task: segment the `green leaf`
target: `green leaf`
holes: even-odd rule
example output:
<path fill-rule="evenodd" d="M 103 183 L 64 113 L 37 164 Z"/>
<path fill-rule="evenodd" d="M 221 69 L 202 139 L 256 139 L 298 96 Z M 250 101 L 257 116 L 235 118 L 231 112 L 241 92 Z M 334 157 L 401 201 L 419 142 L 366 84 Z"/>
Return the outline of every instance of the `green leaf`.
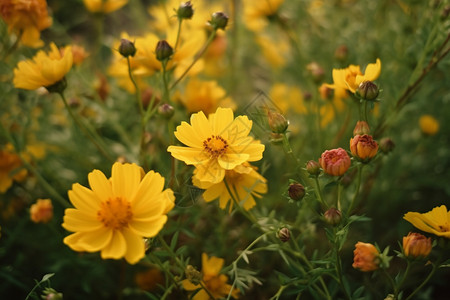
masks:
<path fill-rule="evenodd" d="M 56 274 L 54 273 L 51 273 L 44 275 L 40 282 L 40 283 L 44 282 L 48 280 Z"/>

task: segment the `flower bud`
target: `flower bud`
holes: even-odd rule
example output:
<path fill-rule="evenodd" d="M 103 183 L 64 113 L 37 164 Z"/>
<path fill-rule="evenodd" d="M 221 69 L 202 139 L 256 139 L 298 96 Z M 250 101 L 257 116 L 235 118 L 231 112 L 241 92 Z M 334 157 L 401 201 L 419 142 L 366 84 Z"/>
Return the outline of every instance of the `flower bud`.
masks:
<path fill-rule="evenodd" d="M 41 295 L 41 299 L 46 300 L 63 300 L 63 294 L 58 292 L 52 288 L 50 288 L 46 287 L 43 291 L 43 295 Z"/>
<path fill-rule="evenodd" d="M 341 61 L 345 61 L 347 59 L 348 55 L 348 47 L 345 45 L 340 45 L 335 51 L 335 55 L 334 55 L 337 60 Z"/>
<path fill-rule="evenodd" d="M 335 176 L 340 176 L 344 174 L 348 170 L 351 165 L 351 160 L 349 156 L 345 150 L 341 148 L 336 149 L 328 150 L 322 153 L 321 158 L 319 158 L 319 162 L 324 172 L 330 175 Z"/>
<path fill-rule="evenodd" d="M 372 136 L 366 134 L 364 135 L 357 135 L 350 139 L 350 149 L 353 157 L 357 158 L 362 161 L 368 161 L 376 155 L 378 151 L 378 146 L 377 141 L 373 140 Z"/>
<path fill-rule="evenodd" d="M 36 203 L 31 206 L 30 211 L 30 216 L 31 220 L 35 223 L 47 223 L 52 219 L 53 215 L 53 208 L 52 203 L 50 199 L 38 199 Z"/>
<path fill-rule="evenodd" d="M 302 184 L 298 183 L 291 183 L 289 186 L 288 191 L 289 197 L 293 200 L 298 201 L 302 199 L 305 195 L 305 188 Z"/>
<path fill-rule="evenodd" d="M 186 277 L 192 284 L 197 285 L 201 283 L 202 277 L 201 272 L 199 272 L 196 268 L 191 265 L 187 265 L 185 272 Z"/>
<path fill-rule="evenodd" d="M 341 221 L 342 217 L 342 213 L 337 209 L 333 207 L 329 208 L 324 214 L 325 221 L 329 224 L 333 226 L 334 226 L 338 225 Z"/>
<path fill-rule="evenodd" d="M 357 242 L 355 246 L 354 255 L 354 261 L 352 265 L 354 269 L 359 269 L 360 271 L 367 272 L 377 270 L 379 267 L 379 252 L 374 245 L 369 243 Z"/>
<path fill-rule="evenodd" d="M 284 242 L 288 242 L 290 239 L 290 230 L 288 228 L 284 227 L 280 229 L 279 230 L 277 233 L 277 238 L 284 243 Z"/>
<path fill-rule="evenodd" d="M 332 89 L 327 86 L 326 84 L 322 84 L 318 89 L 321 99 L 326 100 L 328 100 L 332 98 Z"/>
<path fill-rule="evenodd" d="M 176 13 L 177 13 L 177 17 L 181 20 L 182 19 L 191 19 L 194 13 L 194 11 L 192 5 L 190 1 L 186 1 L 188 2 L 181 3 Z"/>
<path fill-rule="evenodd" d="M 173 54 L 173 49 L 168 43 L 166 40 L 161 40 L 159 41 L 158 42 L 155 51 L 156 56 L 157 60 L 162 61 L 168 60 Z"/>
<path fill-rule="evenodd" d="M 409 232 L 407 236 L 403 237 L 403 252 L 406 257 L 413 258 L 424 258 L 428 256 L 431 251 L 432 247 L 431 238 L 427 238 L 423 235 L 418 233 L 413 233 Z"/>
<path fill-rule="evenodd" d="M 120 43 L 118 51 L 123 57 L 127 57 L 131 56 L 132 57 L 135 55 L 136 51 L 136 49 L 134 43 L 126 39 L 124 39 L 122 38 Z"/>
<path fill-rule="evenodd" d="M 217 12 L 213 13 L 210 22 L 209 20 L 209 24 L 213 27 L 214 30 L 222 29 L 223 31 L 226 27 L 227 26 L 229 17 L 225 14 L 222 12 Z"/>
<path fill-rule="evenodd" d="M 271 132 L 270 135 L 270 142 L 274 145 L 281 145 L 283 142 L 283 134 Z"/>
<path fill-rule="evenodd" d="M 313 160 L 311 160 L 306 163 L 306 171 L 311 175 L 316 175 L 316 176 L 320 174 L 320 167 L 319 163 Z"/>
<path fill-rule="evenodd" d="M 390 152 L 395 148 L 395 144 L 390 138 L 386 137 L 386 138 L 381 139 L 379 145 L 380 150 L 385 154 L 389 153 Z"/>
<path fill-rule="evenodd" d="M 357 121 L 357 123 L 353 131 L 353 136 L 360 135 L 366 135 L 370 134 L 370 128 L 367 122 L 363 121 Z"/>
<path fill-rule="evenodd" d="M 315 62 L 310 62 L 306 67 L 307 71 L 308 71 L 315 82 L 317 82 L 317 83 L 322 81 L 325 75 L 325 73 L 323 69 L 319 64 Z"/>
<path fill-rule="evenodd" d="M 272 112 L 268 109 L 268 120 L 269 126 L 272 132 L 277 133 L 285 133 L 288 127 L 289 123 L 283 115 L 277 112 Z"/>
<path fill-rule="evenodd" d="M 170 105 L 166 103 L 164 103 L 158 107 L 158 113 L 162 116 L 167 119 L 170 119 L 174 114 L 174 108 Z"/>
<path fill-rule="evenodd" d="M 379 89 L 378 89 L 377 85 L 370 81 L 363 81 L 356 90 L 356 95 L 362 99 L 367 100 L 375 100 L 377 97 L 379 93 Z"/>

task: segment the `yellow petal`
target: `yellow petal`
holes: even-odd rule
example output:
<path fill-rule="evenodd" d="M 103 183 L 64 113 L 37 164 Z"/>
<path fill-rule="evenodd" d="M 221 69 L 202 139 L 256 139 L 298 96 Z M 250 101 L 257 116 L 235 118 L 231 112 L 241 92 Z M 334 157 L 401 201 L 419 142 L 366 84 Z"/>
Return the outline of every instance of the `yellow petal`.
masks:
<path fill-rule="evenodd" d="M 204 274 L 204 276 L 211 276 L 218 275 L 224 264 L 224 259 L 212 256 L 209 259 L 207 254 L 206 253 L 202 253 L 202 270 Z"/>
<path fill-rule="evenodd" d="M 228 108 L 223 108 L 219 107 L 218 109 L 217 107 L 216 113 L 210 114 L 209 118 L 209 122 L 212 129 L 213 134 L 215 135 L 219 135 L 226 139 L 229 137 L 225 136 L 225 132 L 228 132 L 229 128 L 233 122 L 234 118 L 234 117 L 232 109 Z"/>
<path fill-rule="evenodd" d="M 166 215 L 156 216 L 151 218 L 145 219 L 139 219 L 135 218 L 129 223 L 129 227 L 132 232 L 137 235 L 144 237 L 152 237 L 156 236 L 163 227 L 167 220 L 168 219 Z"/>
<path fill-rule="evenodd" d="M 202 111 L 199 112 L 191 115 L 190 122 L 192 127 L 198 132 L 198 136 L 203 140 L 209 137 L 213 134 L 211 130 L 211 127 L 208 120 L 205 115 Z"/>
<path fill-rule="evenodd" d="M 102 201 L 112 198 L 113 198 L 112 188 L 111 183 L 105 176 L 102 172 L 98 170 L 95 170 L 88 174 L 88 180 L 91 188 L 94 193 L 99 200 Z"/>
<path fill-rule="evenodd" d="M 370 64 L 367 66 L 365 71 L 364 78 L 365 80 L 372 81 L 376 80 L 379 76 L 381 71 L 381 62 L 379 58 L 377 58 L 376 63 Z"/>
<path fill-rule="evenodd" d="M 167 151 L 171 153 L 173 157 L 184 162 L 189 165 L 194 165 L 201 164 L 208 160 L 210 158 L 206 156 L 202 149 L 184 147 L 174 146 L 169 146 L 167 150 Z"/>
<path fill-rule="evenodd" d="M 125 258 L 129 264 L 134 264 L 141 260 L 145 255 L 145 247 L 143 238 L 133 233 L 129 230 L 125 228 L 124 228 L 123 232 L 123 236 L 125 240 L 127 246 L 127 250 L 125 256 Z"/>
<path fill-rule="evenodd" d="M 99 228 L 103 227 L 103 223 L 96 219 L 96 215 L 87 213 L 79 210 L 70 208 L 65 210 L 64 221 L 62 225 L 66 230 L 74 232 L 83 231 L 85 232 L 98 230 Z"/>
<path fill-rule="evenodd" d="M 133 198 L 137 190 L 141 180 L 141 168 L 135 164 L 123 164 L 116 162 L 112 167 L 112 173 L 111 177 L 112 189 L 114 196 L 131 201 Z"/>
<path fill-rule="evenodd" d="M 218 162 L 220 166 L 221 167 L 227 170 L 231 170 L 235 168 L 237 166 L 245 162 L 249 159 L 250 155 L 245 153 L 225 153 L 227 154 L 223 155 L 218 158 Z"/>
<path fill-rule="evenodd" d="M 124 257 L 125 254 L 127 250 L 127 245 L 125 239 L 123 235 L 120 231 L 116 230 L 110 232 L 112 232 L 112 238 L 111 238 L 109 243 L 101 250 L 101 257 L 104 259 L 112 258 L 113 259 L 118 259 Z"/>
<path fill-rule="evenodd" d="M 88 212 L 96 212 L 99 208 L 100 202 L 98 198 L 94 194 L 91 190 L 77 183 L 72 185 L 72 189 L 68 193 L 69 198 L 72 204 L 78 209 Z"/>
<path fill-rule="evenodd" d="M 205 136 L 201 137 L 198 134 L 198 133 L 192 126 L 185 122 L 184 123 L 183 121 L 181 125 L 177 127 L 177 129 L 174 134 L 179 141 L 185 145 L 190 147 L 202 149 L 203 147 L 203 142 L 206 137 Z"/>
<path fill-rule="evenodd" d="M 84 249 L 89 252 L 96 252 L 102 249 L 108 245 L 111 241 L 113 235 L 113 231 L 107 228 L 103 227 L 99 229 L 94 231 L 80 233 L 80 237 L 77 244 Z"/>

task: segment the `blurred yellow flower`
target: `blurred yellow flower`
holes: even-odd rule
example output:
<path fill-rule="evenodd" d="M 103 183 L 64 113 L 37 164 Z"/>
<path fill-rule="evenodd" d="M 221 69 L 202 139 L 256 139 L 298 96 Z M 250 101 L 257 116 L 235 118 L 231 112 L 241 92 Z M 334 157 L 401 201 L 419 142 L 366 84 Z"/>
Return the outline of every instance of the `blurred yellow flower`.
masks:
<path fill-rule="evenodd" d="M 90 12 L 95 13 L 106 13 L 104 14 L 110 13 L 119 9 L 129 2 L 127 1 L 129 0 L 83 0 L 85 6 Z"/>
<path fill-rule="evenodd" d="M 344 69 L 333 69 L 332 74 L 333 79 L 333 83 L 326 86 L 333 88 L 342 88 L 350 91 L 354 94 L 357 88 L 358 88 L 359 84 L 365 81 L 372 81 L 376 80 L 379 76 L 381 71 L 381 62 L 379 58 L 377 58 L 376 62 L 372 64 L 368 64 L 364 74 L 361 71 L 359 65 L 351 65 Z"/>
<path fill-rule="evenodd" d="M 220 299 L 225 297 L 229 294 L 232 287 L 230 284 L 227 284 L 228 278 L 225 274 L 220 274 L 220 272 L 223 267 L 224 263 L 224 259 L 213 256 L 209 258 L 206 253 L 202 253 L 202 272 L 203 276 L 202 280 L 202 284 L 194 284 L 187 279 L 183 280 L 182 283 L 183 288 L 188 291 L 194 291 L 198 289 L 202 289 L 194 295 L 193 300 L 211 300 L 210 295 L 203 289 L 202 285 L 204 286 L 212 296 L 216 299 Z M 239 298 L 239 290 L 234 288 L 231 292 L 231 296 L 234 298 Z"/>
<path fill-rule="evenodd" d="M 0 3 L 0 15 L 8 26 L 8 31 L 20 36 L 21 41 L 23 45 L 36 48 L 41 47 L 45 44 L 43 42 L 40 38 L 40 32 L 52 25 L 52 20 L 48 15 L 46 0 L 2 0 Z"/>
<path fill-rule="evenodd" d="M 218 183 L 203 182 L 197 179 L 195 170 L 194 172 L 193 183 L 197 187 L 207 190 L 203 193 L 203 197 L 206 202 L 209 202 L 219 198 L 219 207 L 224 210 L 230 201 L 229 211 L 231 212 L 233 205 L 232 196 L 247 211 L 256 205 L 254 197 L 261 198 L 261 194 L 267 193 L 267 180 L 257 172 L 255 167 L 251 166 L 247 163 L 238 166 L 232 170 L 226 170 L 224 180 Z M 230 195 L 230 191 L 234 191 L 233 195 Z M 228 191 L 226 184 L 229 188 Z"/>
<path fill-rule="evenodd" d="M 299 114 L 307 114 L 307 109 L 305 105 L 303 96 L 302 92 L 299 88 L 287 85 L 282 83 L 275 83 L 272 87 L 269 93 L 270 98 L 272 99 L 283 114 L 287 114 L 288 112 L 293 111 Z"/>
<path fill-rule="evenodd" d="M 207 115 L 216 111 L 219 106 L 231 108 L 234 110 L 236 106 L 232 99 L 226 96 L 226 92 L 223 88 L 219 86 L 217 82 L 213 80 L 208 81 L 200 80 L 196 78 L 192 78 L 187 83 L 184 91 L 177 96 L 186 108 L 189 113 L 193 113 L 201 111 Z"/>
<path fill-rule="evenodd" d="M 143 237 L 155 237 L 163 227 L 167 220 L 166 214 L 174 207 L 174 196 L 172 190 L 164 188 L 164 178 L 157 173 L 151 171 L 144 175 L 144 170 L 135 164 L 127 164 L 115 163 L 112 167 L 112 176 L 108 179 L 100 170 L 95 170 L 88 175 L 91 190 L 76 183 L 68 193 L 71 203 L 76 207 L 65 210 L 64 222 L 62 226 L 69 231 L 76 232 L 64 238 L 64 243 L 74 250 L 79 251 L 95 252 L 100 251 L 103 259 L 119 259 L 124 257 L 129 264 L 137 263 L 145 254 Z"/>
<path fill-rule="evenodd" d="M 73 58 L 73 65 L 80 65 L 89 55 L 89 54 L 84 48 L 84 47 L 77 45 L 72 45 L 71 47 Z M 62 49 L 61 54 L 64 55 L 64 49 Z"/>
<path fill-rule="evenodd" d="M 174 134 L 178 140 L 188 147 L 174 146 L 169 146 L 168 150 L 175 158 L 183 161 L 189 165 L 194 165 L 197 169 L 196 175 L 198 180 L 213 183 L 218 183 L 222 181 L 225 175 L 225 170 L 231 170 L 247 161 L 257 161 L 261 159 L 265 146 L 258 141 L 249 136 L 252 126 L 252 121 L 246 116 L 239 116 L 234 118 L 232 109 L 228 108 L 218 108 L 215 113 L 211 114 L 207 119 L 203 112 L 196 113 L 191 116 L 191 124 L 184 122 L 178 126 Z"/>
<path fill-rule="evenodd" d="M 417 212 L 409 212 L 404 215 L 404 219 L 411 223 L 414 226 L 422 231 L 431 233 L 438 236 L 442 236 L 446 238 L 450 238 L 450 212 L 448 212 L 446 206 L 442 205 L 443 206 L 433 208 L 430 212 L 425 213 L 421 214 Z"/>
<path fill-rule="evenodd" d="M 52 203 L 50 199 L 38 199 L 36 203 L 31 206 L 30 211 L 30 216 L 31 220 L 35 223 L 47 223 L 52 219 L 53 215 L 53 207 Z"/>
<path fill-rule="evenodd" d="M 29 90 L 34 90 L 43 87 L 47 88 L 62 80 L 72 67 L 73 59 L 71 46 L 65 47 L 63 56 L 54 43 L 50 44 L 51 50 L 47 53 L 41 50 L 32 59 L 19 62 L 17 66 L 14 70 L 14 86 L 17 88 L 21 88 Z"/>
<path fill-rule="evenodd" d="M 264 57 L 269 63 L 273 68 L 280 68 L 285 66 L 289 52 L 289 48 L 290 48 L 288 43 L 285 39 L 269 37 L 264 35 L 259 35 L 255 37 L 257 44 L 261 47 L 262 53 Z"/>
<path fill-rule="evenodd" d="M 23 168 L 22 162 L 20 158 L 15 151 L 13 145 L 7 143 L 0 151 L 0 193 L 5 193 L 12 185 L 14 180 L 15 181 L 19 182 L 24 180 L 27 174 L 27 170 Z"/>
<path fill-rule="evenodd" d="M 422 132 L 427 135 L 435 135 L 439 130 L 439 123 L 433 116 L 429 115 L 422 115 L 419 120 L 419 125 Z"/>
<path fill-rule="evenodd" d="M 257 0 L 247 0 L 243 1 L 244 9 L 244 23 L 249 29 L 257 32 L 261 31 L 268 25 L 269 21 L 269 17 L 275 15 L 278 11 L 280 6 L 283 4 L 284 0 L 263 0 L 265 1 Z"/>

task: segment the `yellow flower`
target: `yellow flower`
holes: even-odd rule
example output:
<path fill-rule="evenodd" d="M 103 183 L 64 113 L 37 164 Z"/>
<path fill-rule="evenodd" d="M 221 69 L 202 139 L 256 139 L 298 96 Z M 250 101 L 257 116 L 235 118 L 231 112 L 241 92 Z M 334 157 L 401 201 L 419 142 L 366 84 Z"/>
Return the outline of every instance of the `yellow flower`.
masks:
<path fill-rule="evenodd" d="M 83 0 L 85 6 L 90 12 L 95 13 L 106 13 L 104 14 L 110 13 L 119 9 L 123 6 L 128 3 L 128 0 Z"/>
<path fill-rule="evenodd" d="M 184 105 L 189 113 L 193 113 L 203 111 L 206 115 L 216 111 L 218 107 L 227 107 L 235 109 L 236 105 L 230 97 L 226 97 L 226 92 L 223 88 L 219 86 L 215 80 L 205 81 L 194 78 L 188 82 L 184 91 L 179 96 L 181 101 Z"/>
<path fill-rule="evenodd" d="M 269 22 L 269 18 L 277 13 L 280 7 L 284 0 L 263 0 L 265 1 L 257 0 L 247 0 L 243 2 L 244 8 L 244 24 L 251 30 L 259 32 L 263 30 L 267 26 Z"/>
<path fill-rule="evenodd" d="M 38 199 L 36 203 L 31 206 L 30 211 L 30 216 L 31 220 L 35 223 L 47 223 L 52 219 L 53 215 L 53 207 L 52 203 L 50 199 Z"/>
<path fill-rule="evenodd" d="M 404 215 L 404 219 L 411 223 L 414 226 L 422 231 L 431 233 L 438 236 L 442 236 L 446 238 L 450 238 L 450 212 L 448 212 L 446 206 L 442 205 L 443 206 L 433 208 L 430 212 L 425 213 L 421 214 L 417 212 L 409 212 Z"/>
<path fill-rule="evenodd" d="M 132 265 L 145 256 L 144 237 L 155 237 L 167 221 L 167 213 L 174 207 L 174 198 L 172 190 L 168 189 L 164 190 L 164 178 L 157 173 L 151 171 L 144 175 L 143 169 L 135 164 L 127 164 L 115 163 L 112 167 L 112 176 L 108 180 L 101 171 L 95 170 L 88 175 L 91 190 L 78 184 L 74 184 L 68 194 L 71 202 L 76 207 L 65 210 L 64 222 L 62 226 L 69 231 L 76 232 L 64 238 L 64 243 L 74 250 L 79 251 L 95 252 L 100 251 L 103 259 L 119 259 L 123 257 Z"/>
<path fill-rule="evenodd" d="M 229 293 L 232 287 L 231 285 L 227 284 L 228 278 L 225 274 L 220 274 L 220 270 L 221 270 L 224 264 L 224 259 L 212 256 L 209 259 L 207 253 L 202 253 L 202 270 L 203 278 L 202 283 L 203 285 L 215 299 L 225 298 Z M 208 293 L 204 290 L 200 284 L 192 284 L 189 280 L 185 279 L 182 283 L 183 288 L 188 291 L 194 291 L 201 288 L 199 292 L 194 295 L 193 300 L 209 300 L 211 299 Z M 234 288 L 231 293 L 232 298 L 238 298 L 239 294 L 239 290 Z"/>
<path fill-rule="evenodd" d="M 429 115 L 422 115 L 419 120 L 419 125 L 420 127 L 422 132 L 427 135 L 435 135 L 439 130 L 439 123 L 433 116 Z"/>
<path fill-rule="evenodd" d="M 219 198 L 219 207 L 224 210 L 230 201 L 229 211 L 231 211 L 234 203 L 231 201 L 232 197 L 241 204 L 244 209 L 248 210 L 257 204 L 256 203 L 254 197 L 261 198 L 261 194 L 267 193 L 267 180 L 257 172 L 255 168 L 246 163 L 238 166 L 232 170 L 226 170 L 224 180 L 218 183 L 203 182 L 197 179 L 196 173 L 194 170 L 193 184 L 198 187 L 207 190 L 203 193 L 203 197 L 206 202 L 209 202 Z M 233 196 L 229 195 L 231 190 L 233 192 Z M 229 190 L 228 190 L 226 185 L 228 185 Z"/>
<path fill-rule="evenodd" d="M 12 185 L 14 180 L 19 182 L 24 180 L 27 174 L 27 170 L 23 168 L 21 160 L 19 156 L 15 153 L 14 148 L 11 144 L 7 144 L 4 148 L 0 150 L 0 193 L 6 192 Z"/>
<path fill-rule="evenodd" d="M 272 87 L 269 93 L 270 98 L 273 100 L 282 113 L 287 114 L 288 112 L 293 110 L 295 113 L 302 114 L 307 114 L 307 109 L 305 105 L 303 96 L 302 92 L 299 88 L 286 85 L 282 83 L 275 83 Z"/>
<path fill-rule="evenodd" d="M 289 45 L 286 40 L 279 37 L 278 38 L 274 38 L 262 35 L 258 35 L 255 39 L 259 46 L 261 47 L 262 53 L 265 58 L 273 68 L 277 69 L 285 66 L 289 52 Z"/>
<path fill-rule="evenodd" d="M 26 46 L 37 48 L 43 46 L 43 42 L 40 38 L 40 31 L 41 31 L 51 26 L 52 20 L 48 15 L 46 0 L 2 0 L 0 3 L 0 14 L 3 19 L 8 25 L 9 32 L 14 32 L 19 35 L 20 33 L 21 42 Z"/>
<path fill-rule="evenodd" d="M 359 65 L 351 65 L 344 69 L 333 69 L 332 74 L 334 84 L 326 86 L 332 88 L 342 88 L 351 91 L 353 94 L 361 83 L 365 81 L 372 81 L 376 80 L 379 76 L 381 71 L 381 62 L 379 58 L 377 58 L 376 63 L 367 65 L 364 75 L 361 71 Z"/>
<path fill-rule="evenodd" d="M 265 146 L 258 141 L 249 136 L 252 126 L 252 121 L 246 116 L 239 116 L 234 118 L 232 109 L 228 108 L 218 108 L 215 113 L 211 114 L 206 118 L 205 114 L 201 112 L 192 115 L 190 120 L 191 124 L 184 122 L 178 126 L 174 134 L 178 140 L 188 147 L 174 146 L 169 146 L 168 150 L 175 158 L 183 161 L 189 165 L 193 165 L 197 168 L 196 175 L 197 179 L 201 181 L 207 181 L 211 183 L 218 183 L 222 181 L 225 175 L 225 170 L 231 170 L 247 161 L 257 161 L 261 159 Z"/>
<path fill-rule="evenodd" d="M 62 80 L 72 67 L 73 59 L 72 51 L 70 46 L 65 48 L 63 56 L 54 43 L 50 44 L 51 50 L 47 53 L 41 50 L 34 56 L 32 60 L 20 61 L 14 71 L 14 86 L 17 88 L 21 88 L 29 90 L 34 90 L 43 87 L 48 87 Z"/>

